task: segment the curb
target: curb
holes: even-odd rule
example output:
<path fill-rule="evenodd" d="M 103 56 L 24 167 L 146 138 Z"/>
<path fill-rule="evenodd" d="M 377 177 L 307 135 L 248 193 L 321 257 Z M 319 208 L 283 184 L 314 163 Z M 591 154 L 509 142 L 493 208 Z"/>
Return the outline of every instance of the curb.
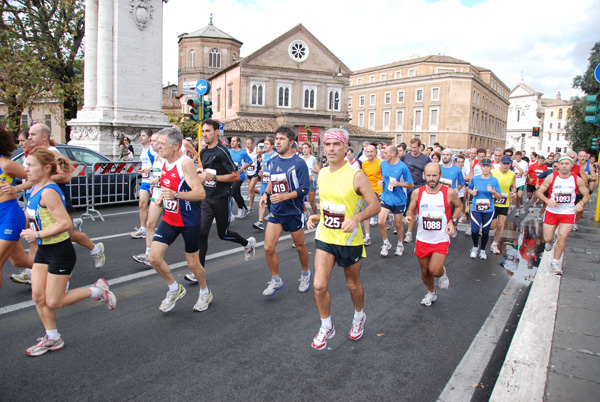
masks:
<path fill-rule="evenodd" d="M 538 401 L 543 402 L 544 396 L 555 324 L 561 278 L 554 275 L 550 266 L 553 255 L 552 251 L 544 253 L 529 295 L 505 360 L 490 399 L 491 402 Z"/>

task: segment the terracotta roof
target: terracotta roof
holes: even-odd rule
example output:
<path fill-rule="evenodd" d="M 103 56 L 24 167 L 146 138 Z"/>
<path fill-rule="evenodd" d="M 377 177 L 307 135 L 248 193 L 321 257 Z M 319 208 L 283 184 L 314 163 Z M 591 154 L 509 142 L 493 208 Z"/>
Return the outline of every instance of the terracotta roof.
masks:
<path fill-rule="evenodd" d="M 234 38 L 228 34 L 217 28 L 211 23 L 209 25 L 202 28 L 198 30 L 188 34 L 187 33 L 179 35 L 179 40 L 186 38 L 201 37 L 208 38 L 212 38 L 227 39 L 236 41 L 242 44 L 242 42 Z"/>
<path fill-rule="evenodd" d="M 273 133 L 274 135 L 276 129 L 280 126 L 275 119 L 267 119 L 245 118 L 240 117 L 226 122 L 224 122 L 224 130 L 228 132 L 240 132 L 263 133 Z"/>
<path fill-rule="evenodd" d="M 351 124 L 335 124 L 334 127 L 338 128 L 344 126 L 348 132 L 351 138 L 354 137 L 373 137 L 380 138 L 385 137 L 394 138 L 390 135 L 385 133 L 380 133 L 366 128 Z"/>
<path fill-rule="evenodd" d="M 413 64 L 426 63 L 439 63 L 458 64 L 462 64 L 471 65 L 467 62 L 450 56 L 440 55 L 431 55 L 427 56 L 421 57 L 411 59 L 403 60 L 382 65 L 359 70 L 353 72 L 353 75 L 359 74 L 367 72 L 374 70 L 378 70 L 386 68 L 390 68 L 409 65 Z"/>
<path fill-rule="evenodd" d="M 162 101 L 162 105 L 164 109 L 165 107 L 169 108 L 181 108 L 181 103 L 179 98 L 173 97 L 163 97 Z"/>

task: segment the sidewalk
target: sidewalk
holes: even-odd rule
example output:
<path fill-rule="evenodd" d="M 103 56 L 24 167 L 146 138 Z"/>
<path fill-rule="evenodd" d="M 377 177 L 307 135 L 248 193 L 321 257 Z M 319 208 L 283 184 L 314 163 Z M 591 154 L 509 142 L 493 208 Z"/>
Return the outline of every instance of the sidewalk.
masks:
<path fill-rule="evenodd" d="M 553 252 L 545 253 L 542 260 L 512 342 L 492 395 L 489 401 L 545 401 L 552 402 L 593 400 L 600 395 L 600 227 L 594 221 L 596 193 L 579 223 L 580 231 L 570 233 L 563 259 L 563 277 L 556 277 L 551 273 L 550 264 Z"/>

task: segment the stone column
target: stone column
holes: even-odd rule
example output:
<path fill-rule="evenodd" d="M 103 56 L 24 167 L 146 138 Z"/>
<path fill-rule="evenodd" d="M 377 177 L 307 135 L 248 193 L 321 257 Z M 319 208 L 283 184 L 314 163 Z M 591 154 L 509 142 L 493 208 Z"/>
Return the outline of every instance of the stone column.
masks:
<path fill-rule="evenodd" d="M 97 99 L 96 108 L 108 110 L 113 109 L 113 15 L 113 0 L 99 0 L 98 19 L 98 26 L 97 67 Z"/>
<path fill-rule="evenodd" d="M 97 57 L 98 35 L 98 0 L 86 0 L 85 5 L 85 54 L 84 77 L 84 109 L 89 110 L 94 110 L 97 103 Z"/>

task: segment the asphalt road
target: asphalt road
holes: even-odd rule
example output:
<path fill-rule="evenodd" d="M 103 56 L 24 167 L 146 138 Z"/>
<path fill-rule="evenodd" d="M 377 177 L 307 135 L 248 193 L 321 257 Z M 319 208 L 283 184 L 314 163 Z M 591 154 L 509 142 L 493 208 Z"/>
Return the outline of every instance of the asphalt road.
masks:
<path fill-rule="evenodd" d="M 14 284 L 7 278 L 17 270 L 7 263 L 3 271 L 4 282 L 0 297 L 0 400 L 280 400 L 372 400 L 435 401 L 452 377 L 482 327 L 489 321 L 491 311 L 506 291 L 510 278 L 500 264 L 504 258 L 488 254 L 488 261 L 469 259 L 470 238 L 462 234 L 452 241 L 446 265 L 451 284 L 448 290 L 438 292 L 438 300 L 428 309 L 419 304 L 426 290 L 420 279 L 420 270 L 412 245 L 407 245 L 404 257 L 379 257 L 380 235 L 372 227 L 373 245 L 367 248 L 368 257 L 363 263 L 361 278 L 365 291 L 366 324 L 364 337 L 355 343 L 348 339 L 353 310 L 341 269 L 335 269 L 331 280 L 332 316 L 337 333 L 322 352 L 309 347 L 320 326 L 312 290 L 304 294 L 297 291 L 300 266 L 289 235 L 281 239 L 277 248 L 285 288 L 270 299 L 261 295 L 270 277 L 261 246 L 265 234 L 251 228 L 257 213 L 233 222 L 231 228 L 246 237 L 255 236 L 259 244 L 254 261 L 246 263 L 240 246 L 219 240 L 213 226 L 206 265 L 208 282 L 215 299 L 207 311 L 199 313 L 191 311 L 197 299 L 197 285 L 184 281 L 186 270 L 181 238 L 171 246 L 166 256 L 177 280 L 189 291 L 170 313 L 162 313 L 157 309 L 167 290 L 166 283 L 151 270 L 133 261 L 130 256 L 144 250 L 144 241 L 131 239 L 128 234 L 140 223 L 134 205 L 101 208 L 105 222 L 85 220 L 83 230 L 92 240 L 105 242 L 107 265 L 96 271 L 86 249 L 76 245 L 78 262 L 70 282 L 72 288 L 92 285 L 99 276 L 108 279 L 119 303 L 114 311 L 108 311 L 105 306 L 90 300 L 57 311 L 57 323 L 66 345 L 64 349 L 31 359 L 25 352 L 45 332 L 33 306 L 28 286 Z M 510 334 L 529 284 L 526 267 L 513 277 L 515 298 L 506 308 L 512 319 L 499 325 Z M 493 380 L 494 365 L 503 360 L 503 353 L 497 352 L 489 365 L 486 360 L 469 363 Z M 314 232 L 306 235 L 312 269 L 314 250 Z M 511 336 L 504 335 L 502 343 L 485 346 L 490 352 L 506 346 Z"/>

